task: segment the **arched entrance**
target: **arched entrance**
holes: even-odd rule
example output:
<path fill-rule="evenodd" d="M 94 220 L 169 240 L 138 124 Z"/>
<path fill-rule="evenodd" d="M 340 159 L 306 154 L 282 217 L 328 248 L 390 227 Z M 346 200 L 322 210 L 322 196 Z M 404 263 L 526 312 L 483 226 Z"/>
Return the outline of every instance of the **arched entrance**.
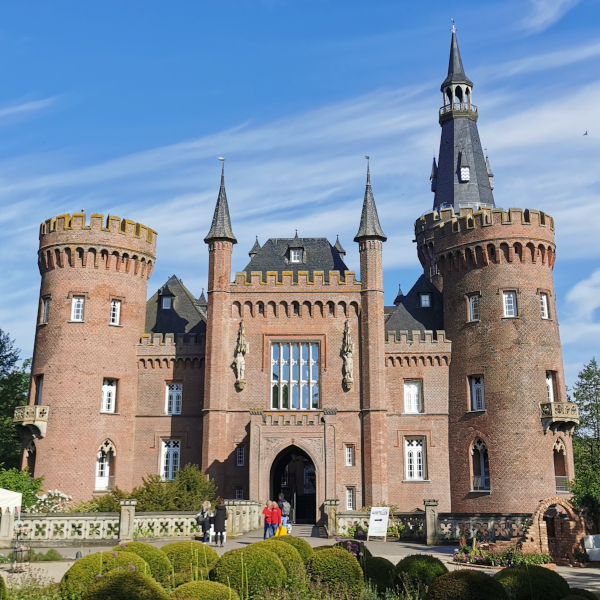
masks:
<path fill-rule="evenodd" d="M 293 523 L 301 523 L 314 524 L 316 520 L 316 478 L 315 465 L 307 453 L 293 444 L 280 452 L 273 462 L 270 475 L 270 498 L 277 500 L 281 492 L 292 506 L 291 519 Z"/>

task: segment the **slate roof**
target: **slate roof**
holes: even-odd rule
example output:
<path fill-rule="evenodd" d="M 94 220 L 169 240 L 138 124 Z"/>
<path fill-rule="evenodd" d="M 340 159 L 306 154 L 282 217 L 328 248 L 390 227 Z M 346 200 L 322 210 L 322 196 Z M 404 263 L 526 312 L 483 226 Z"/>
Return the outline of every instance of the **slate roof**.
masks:
<path fill-rule="evenodd" d="M 271 238 L 260 248 L 256 252 L 244 270 L 249 281 L 251 272 L 261 272 L 263 280 L 266 280 L 266 271 L 276 271 L 280 282 L 282 271 L 293 271 L 293 281 L 298 282 L 297 272 L 302 271 L 308 271 L 311 280 L 315 271 L 323 271 L 325 280 L 329 282 L 329 270 L 338 270 L 342 279 L 344 278 L 344 272 L 348 269 L 339 251 L 325 238 L 298 238 L 297 233 L 295 238 Z M 290 263 L 290 248 L 302 248 L 302 263 Z"/>
<path fill-rule="evenodd" d="M 412 339 L 412 330 L 418 330 L 422 334 L 426 331 L 432 331 L 436 338 L 436 331 L 444 329 L 443 310 L 443 295 L 429 280 L 425 275 L 421 275 L 409 292 L 401 298 L 394 311 L 385 322 L 385 331 L 395 331 L 398 339 L 401 331 L 407 331 Z M 420 308 L 419 293 L 431 293 L 431 308 Z"/>
<path fill-rule="evenodd" d="M 232 231 L 224 180 L 224 164 L 222 169 L 220 189 L 210 230 L 204 240 L 207 243 L 213 240 L 220 239 L 228 240 L 235 244 L 237 241 Z"/>
<path fill-rule="evenodd" d="M 203 295 L 197 301 L 192 294 L 174 274 L 146 303 L 146 316 L 145 333 L 162 333 L 185 334 L 189 333 L 204 334 L 206 330 L 206 314 L 201 303 Z M 160 309 L 160 298 L 164 295 L 172 296 L 172 309 Z"/>
<path fill-rule="evenodd" d="M 441 90 L 443 93 L 445 87 L 453 83 L 461 83 L 466 84 L 472 87 L 473 83 L 468 78 L 465 74 L 459 49 L 456 36 L 456 32 L 453 29 L 452 34 L 449 62 L 448 74 L 441 86 Z"/>
<path fill-rule="evenodd" d="M 362 238 L 371 237 L 380 239 L 382 241 L 386 241 L 387 238 L 381 228 L 375 203 L 371 187 L 369 165 L 367 168 L 367 178 L 365 194 L 363 204 L 359 230 L 353 241 L 359 242 Z"/>

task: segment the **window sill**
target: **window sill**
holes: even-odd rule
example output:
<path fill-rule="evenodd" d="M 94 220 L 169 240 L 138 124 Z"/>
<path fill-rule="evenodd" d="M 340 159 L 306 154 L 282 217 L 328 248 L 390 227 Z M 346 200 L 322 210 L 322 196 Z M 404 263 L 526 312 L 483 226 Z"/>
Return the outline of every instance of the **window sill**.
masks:
<path fill-rule="evenodd" d="M 478 413 L 485 413 L 486 411 L 486 409 L 481 409 L 477 410 L 473 409 L 466 412 L 469 414 Z"/>
<path fill-rule="evenodd" d="M 42 323 L 38 323 L 37 326 L 39 327 L 43 327 L 48 325 L 47 321 Z"/>
<path fill-rule="evenodd" d="M 473 325 L 478 324 L 482 321 L 479 319 L 477 320 L 470 320 L 465 323 L 468 325 Z"/>
<path fill-rule="evenodd" d="M 482 494 L 489 495 L 491 494 L 491 490 L 490 489 L 484 490 L 486 489 L 477 490 L 471 489 L 469 493 Z"/>
<path fill-rule="evenodd" d="M 112 327 L 121 327 L 122 329 L 123 325 L 119 324 L 116 324 L 110 323 L 108 325 Z"/>
<path fill-rule="evenodd" d="M 114 412 L 104 411 L 100 411 L 100 414 L 105 415 L 120 415 L 120 413 Z"/>
<path fill-rule="evenodd" d="M 399 416 L 425 416 L 429 413 L 421 412 L 404 412 L 399 414 L 401 415 Z"/>
<path fill-rule="evenodd" d="M 508 316 L 504 316 L 500 319 L 503 320 L 509 320 L 520 319 L 520 316 L 516 316 L 510 317 Z"/>
<path fill-rule="evenodd" d="M 181 413 L 166 413 L 162 416 L 169 416 L 167 417 L 177 416 L 181 416 Z"/>
<path fill-rule="evenodd" d="M 83 320 L 69 320 L 66 322 L 71 323 L 85 323 L 85 321 Z"/>
<path fill-rule="evenodd" d="M 430 480 L 403 480 L 402 483 L 429 483 L 432 481 Z"/>

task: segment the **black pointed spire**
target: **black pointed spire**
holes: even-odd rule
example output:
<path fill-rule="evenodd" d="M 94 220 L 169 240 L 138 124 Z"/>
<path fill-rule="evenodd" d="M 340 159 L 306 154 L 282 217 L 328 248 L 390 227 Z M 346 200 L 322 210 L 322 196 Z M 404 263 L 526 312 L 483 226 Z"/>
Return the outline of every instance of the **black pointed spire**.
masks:
<path fill-rule="evenodd" d="M 204 240 L 207 244 L 214 240 L 228 240 L 235 244 L 237 241 L 232 231 L 224 180 L 224 165 L 223 163 L 221 178 L 221 184 L 210 230 Z"/>
<path fill-rule="evenodd" d="M 261 246 L 258 240 L 257 236 L 256 235 L 256 240 L 253 246 L 249 252 L 249 256 L 252 258 L 256 255 L 261 248 Z"/>
<path fill-rule="evenodd" d="M 493 175 L 490 164 L 489 159 L 486 152 L 485 162 L 486 160 L 486 166 L 490 187 L 493 191 L 494 188 Z"/>
<path fill-rule="evenodd" d="M 437 184 L 437 177 L 438 169 L 435 157 L 434 155 L 431 174 L 430 176 L 431 188 L 431 192 L 435 192 Z"/>
<path fill-rule="evenodd" d="M 367 178 L 365 194 L 363 204 L 359 230 L 354 239 L 355 243 L 364 238 L 371 237 L 386 241 L 387 238 L 381 228 L 375 203 L 371 187 L 369 161 L 367 167 Z"/>
<path fill-rule="evenodd" d="M 460 53 L 458 46 L 455 27 L 453 26 L 448 70 L 448 74 L 441 86 L 442 93 L 448 85 L 458 83 L 466 84 L 472 87 L 473 83 L 468 78 L 465 74 Z"/>
<path fill-rule="evenodd" d="M 401 303 L 404 297 L 404 295 L 401 289 L 401 284 L 399 284 L 398 294 L 397 295 L 393 303 L 396 306 Z"/>
<path fill-rule="evenodd" d="M 336 237 L 336 242 L 334 246 L 340 256 L 345 256 L 346 252 L 341 245 L 341 244 L 339 241 L 339 236 Z"/>
<path fill-rule="evenodd" d="M 203 287 L 201 295 L 198 300 L 197 302 L 198 306 L 202 307 L 206 307 L 208 304 L 207 300 L 204 293 L 204 289 Z"/>

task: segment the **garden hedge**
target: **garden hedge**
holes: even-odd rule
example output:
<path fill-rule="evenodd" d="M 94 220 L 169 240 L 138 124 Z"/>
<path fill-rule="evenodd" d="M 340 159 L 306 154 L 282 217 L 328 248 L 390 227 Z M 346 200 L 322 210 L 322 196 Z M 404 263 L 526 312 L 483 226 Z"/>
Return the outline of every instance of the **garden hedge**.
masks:
<path fill-rule="evenodd" d="M 408 555 L 400 561 L 395 567 L 396 577 L 396 584 L 402 585 L 402 578 L 401 574 L 406 574 L 412 578 L 417 578 L 423 584 L 428 586 L 437 578 L 449 572 L 447 567 L 437 558 L 430 555 L 422 554 Z"/>
<path fill-rule="evenodd" d="M 195 582 L 187 583 L 175 589 L 169 594 L 169 598 L 175 600 L 239 600 L 239 596 L 236 591 L 220 583 L 212 581 L 197 581 Z"/>
<path fill-rule="evenodd" d="M 239 592 L 243 590 L 244 598 L 253 597 L 257 594 L 262 594 L 265 589 L 275 589 L 282 586 L 286 582 L 287 574 L 281 561 L 275 553 L 263 547 L 251 550 L 253 544 L 246 548 L 231 550 L 223 554 L 210 571 L 210 579 L 230 587 Z"/>
<path fill-rule="evenodd" d="M 297 550 L 301 557 L 304 563 L 306 563 L 308 559 L 313 553 L 313 549 L 308 542 L 300 538 L 289 535 L 279 536 L 269 538 L 269 541 L 280 541 L 293 546 Z"/>
<path fill-rule="evenodd" d="M 214 549 L 203 543 L 194 541 L 182 541 L 168 544 L 160 548 L 171 562 L 175 575 L 175 584 L 177 585 L 188 582 L 192 580 L 204 579 L 208 579 L 208 572 L 220 557 Z"/>
<path fill-rule="evenodd" d="M 497 573 L 494 577 L 506 590 L 511 600 L 561 600 L 571 592 L 567 581 L 557 573 L 543 567 L 531 565 L 521 565 L 516 567 L 503 570 Z"/>
<path fill-rule="evenodd" d="M 332 591 L 336 591 L 346 588 L 351 596 L 359 596 L 363 586 L 363 572 L 357 560 L 345 550 L 338 548 L 328 548 L 315 553 L 310 557 L 307 563 L 307 571 L 312 581 L 322 583 Z"/>
<path fill-rule="evenodd" d="M 7 591 L 5 582 L 3 577 L 0 574 L 0 600 L 6 600 L 7 598 Z"/>
<path fill-rule="evenodd" d="M 163 586 L 167 586 L 171 584 L 172 568 L 171 562 L 166 554 L 162 550 L 147 543 L 139 542 L 131 542 L 127 543 L 121 543 L 112 550 L 119 552 L 125 551 L 133 553 L 144 559 L 150 567 L 152 576 Z"/>
<path fill-rule="evenodd" d="M 583 589 L 570 587 L 570 595 L 562 600 L 570 599 L 571 596 L 578 598 L 582 598 L 586 600 L 598 600 L 598 596 L 591 592 Z"/>
<path fill-rule="evenodd" d="M 169 597 L 162 587 L 151 577 L 139 571 L 133 571 L 117 570 L 107 573 L 98 579 L 87 588 L 83 595 L 83 600 L 168 600 Z"/>
<path fill-rule="evenodd" d="M 145 560 L 133 553 L 112 551 L 90 554 L 76 561 L 63 576 L 60 585 L 61 594 L 70 600 L 79 600 L 84 592 L 99 576 L 114 570 L 135 570 L 150 575 L 151 571 Z"/>
<path fill-rule="evenodd" d="M 393 589 L 395 585 L 395 567 L 390 561 L 382 557 L 378 557 L 368 556 L 361 564 L 363 567 L 365 579 L 373 585 L 377 590 L 379 594 L 384 594 L 387 589 Z"/>
<path fill-rule="evenodd" d="M 334 547 L 343 549 L 353 554 L 358 558 L 360 553 L 364 556 L 368 557 L 372 557 L 372 554 L 362 541 L 354 540 L 342 540 L 344 541 L 337 542 Z"/>
<path fill-rule="evenodd" d="M 467 569 L 460 569 L 437 577 L 429 587 L 425 600 L 507 600 L 510 598 L 504 588 L 494 579 L 484 572 Z"/>
<path fill-rule="evenodd" d="M 289 582 L 296 588 L 301 587 L 305 584 L 306 578 L 306 573 L 302 559 L 298 551 L 292 545 L 277 543 L 273 538 L 268 540 L 257 542 L 252 544 L 247 548 L 250 550 L 259 550 L 263 548 L 274 553 L 279 557 L 286 571 Z"/>

